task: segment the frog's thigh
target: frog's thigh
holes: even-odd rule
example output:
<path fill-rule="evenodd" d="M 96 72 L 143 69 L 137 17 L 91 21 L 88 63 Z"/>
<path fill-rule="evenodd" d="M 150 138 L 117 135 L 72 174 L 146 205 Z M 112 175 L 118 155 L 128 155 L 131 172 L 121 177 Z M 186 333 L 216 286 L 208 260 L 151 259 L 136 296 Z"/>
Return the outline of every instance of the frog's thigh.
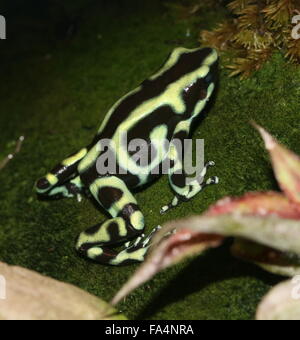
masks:
<path fill-rule="evenodd" d="M 43 177 L 38 180 L 35 187 L 38 194 L 46 195 L 48 196 L 51 189 L 55 187 L 61 186 L 66 181 L 77 171 L 77 167 L 79 163 L 86 155 L 88 151 L 88 148 L 83 148 L 78 152 L 71 155 L 64 160 L 60 163 L 55 166 L 50 172 Z M 63 186 L 59 189 L 63 191 Z"/>
<path fill-rule="evenodd" d="M 118 265 L 129 262 L 143 260 L 145 250 L 141 249 L 135 252 L 121 252 L 124 256 L 107 247 L 109 247 L 133 238 L 141 234 L 144 228 L 144 217 L 139 208 L 136 200 L 122 180 L 117 177 L 112 176 L 98 179 L 90 186 L 90 190 L 93 196 L 110 214 L 113 218 L 88 229 L 79 235 L 76 247 L 79 252 L 85 256 L 98 262 Z"/>

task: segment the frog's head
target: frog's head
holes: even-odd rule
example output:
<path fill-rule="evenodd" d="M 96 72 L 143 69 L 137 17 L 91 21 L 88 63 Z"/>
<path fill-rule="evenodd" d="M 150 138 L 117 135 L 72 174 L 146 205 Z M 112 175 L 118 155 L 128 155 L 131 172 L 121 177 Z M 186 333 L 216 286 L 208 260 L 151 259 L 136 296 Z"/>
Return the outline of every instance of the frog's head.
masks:
<path fill-rule="evenodd" d="M 186 75 L 191 74 L 195 72 L 197 73 L 201 70 L 200 74 L 204 74 L 207 73 L 212 75 L 217 73 L 216 71 L 218 59 L 218 55 L 215 49 L 209 48 L 202 48 L 190 49 L 179 47 L 175 48 L 169 56 L 163 68 L 169 68 L 170 71 L 172 71 L 173 75 L 179 78 Z M 205 68 L 208 68 L 208 71 L 205 71 Z"/>
<path fill-rule="evenodd" d="M 206 102 L 210 97 L 216 85 L 217 80 L 218 56 L 216 50 L 209 48 L 185 49 L 187 48 L 179 47 L 174 49 L 161 69 L 152 78 L 153 81 L 157 81 L 161 86 L 170 85 L 176 87 L 177 91 L 176 92 L 181 94 L 187 108 L 190 113 L 198 113 L 194 110 L 202 106 L 201 111 Z"/>

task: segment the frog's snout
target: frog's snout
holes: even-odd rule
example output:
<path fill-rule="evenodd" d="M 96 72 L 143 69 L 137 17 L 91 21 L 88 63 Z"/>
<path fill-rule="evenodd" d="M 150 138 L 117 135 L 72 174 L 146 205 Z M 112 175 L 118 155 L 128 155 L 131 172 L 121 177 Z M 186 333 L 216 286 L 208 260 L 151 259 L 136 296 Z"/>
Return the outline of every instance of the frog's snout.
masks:
<path fill-rule="evenodd" d="M 85 243 L 87 244 L 78 245 L 80 244 L 77 244 L 76 247 L 76 252 L 77 252 L 79 256 L 86 257 L 88 253 L 89 249 L 93 248 L 92 247 L 92 246 L 93 245 Z"/>
<path fill-rule="evenodd" d="M 44 177 L 42 178 L 41 178 L 37 181 L 36 186 L 37 189 L 40 190 L 46 190 L 51 186 L 48 180 Z"/>
<path fill-rule="evenodd" d="M 86 253 L 91 246 L 92 245 L 90 245 L 86 243 L 82 243 L 81 239 L 80 241 L 81 235 L 81 234 L 77 236 L 76 241 L 76 250 L 79 254 L 83 255 L 86 254 Z"/>

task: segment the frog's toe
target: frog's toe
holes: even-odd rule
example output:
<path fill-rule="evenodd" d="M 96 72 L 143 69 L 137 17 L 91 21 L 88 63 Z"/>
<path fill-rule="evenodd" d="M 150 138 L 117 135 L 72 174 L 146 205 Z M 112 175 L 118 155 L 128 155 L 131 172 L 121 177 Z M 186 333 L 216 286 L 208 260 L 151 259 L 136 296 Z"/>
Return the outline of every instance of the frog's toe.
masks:
<path fill-rule="evenodd" d="M 155 234 L 163 227 L 160 226 L 158 226 L 152 230 L 148 236 L 146 236 L 143 234 L 136 239 L 133 244 L 131 244 L 127 242 L 125 245 L 126 249 L 128 250 L 132 250 L 132 249 L 136 250 L 140 248 L 145 248 L 149 246 Z"/>
<path fill-rule="evenodd" d="M 209 178 L 203 183 L 202 184 L 202 190 L 207 186 L 217 184 L 219 183 L 219 177 L 215 176 Z"/>
<path fill-rule="evenodd" d="M 157 226 L 157 227 L 153 229 L 149 235 L 142 240 L 142 243 L 143 247 L 147 247 L 151 242 L 156 233 L 160 230 L 161 230 L 162 227 L 161 226 Z"/>
<path fill-rule="evenodd" d="M 168 204 L 161 208 L 160 213 L 162 215 L 166 214 L 168 211 L 178 206 L 178 205 L 184 200 L 180 198 L 179 195 L 177 196 L 175 196 L 171 203 Z"/>
<path fill-rule="evenodd" d="M 206 185 L 217 184 L 219 183 L 219 177 L 215 176 L 212 177 L 211 177 L 206 181 Z"/>

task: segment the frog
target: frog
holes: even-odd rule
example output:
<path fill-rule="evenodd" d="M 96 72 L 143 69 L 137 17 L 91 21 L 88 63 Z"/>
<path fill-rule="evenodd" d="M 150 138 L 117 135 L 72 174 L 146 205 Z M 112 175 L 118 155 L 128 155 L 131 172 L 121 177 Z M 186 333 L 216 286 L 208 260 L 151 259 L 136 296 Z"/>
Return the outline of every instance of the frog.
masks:
<path fill-rule="evenodd" d="M 153 237 L 160 228 L 156 227 L 146 237 L 144 216 L 133 193 L 150 184 L 162 175 L 159 171 L 154 173 L 150 170 L 161 165 L 165 160 L 169 160 L 168 176 L 170 185 L 175 194 L 173 200 L 161 209 L 162 214 L 193 198 L 208 185 L 219 183 L 217 175 L 204 180 L 208 168 L 215 165 L 213 161 L 206 162 L 200 176 L 192 181 L 186 182 L 187 176 L 179 149 L 172 141 L 183 141 L 190 136 L 193 124 L 205 109 L 217 86 L 218 72 L 218 55 L 215 49 L 208 47 L 199 47 L 191 49 L 178 47 L 172 51 L 159 69 L 137 87 L 122 97 L 110 108 L 91 143 L 72 154 L 58 164 L 49 172 L 35 183 L 35 189 L 38 195 L 47 198 L 60 198 L 79 197 L 83 194 L 89 195 L 111 216 L 80 233 L 76 240 L 76 250 L 83 257 L 101 264 L 119 266 L 144 261 L 153 243 Z M 134 157 L 134 153 L 126 149 L 122 143 L 123 133 L 127 136 L 128 142 L 138 138 L 146 141 L 147 147 L 156 149 L 156 155 L 147 168 L 141 166 Z M 115 142 L 109 152 L 110 160 L 114 160 L 118 171 L 112 171 L 108 168 L 99 172 L 99 160 L 105 151 L 101 144 L 103 140 Z M 164 140 L 170 141 L 169 148 L 165 147 Z"/>

